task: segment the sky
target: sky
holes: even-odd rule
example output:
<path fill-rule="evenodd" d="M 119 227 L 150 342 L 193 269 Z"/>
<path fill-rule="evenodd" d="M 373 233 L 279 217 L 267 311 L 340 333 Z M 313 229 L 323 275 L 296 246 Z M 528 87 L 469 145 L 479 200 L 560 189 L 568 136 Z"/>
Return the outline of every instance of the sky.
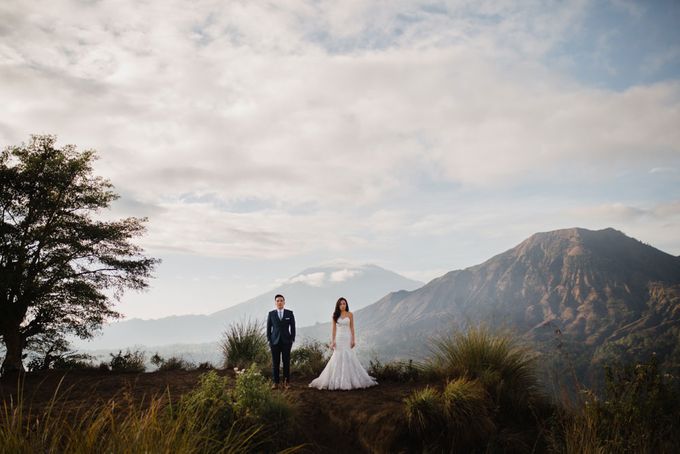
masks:
<path fill-rule="evenodd" d="M 127 317 L 153 318 L 173 314 L 210 313 L 267 291 L 305 269 L 324 263 L 375 264 L 421 281 L 479 263 L 518 244 L 533 233 L 569 227 L 615 228 L 671 254 L 680 255 L 680 30 L 680 2 L 672 1 L 348 1 L 298 0 L 262 1 L 4 0 L 0 5 L 0 147 L 27 143 L 31 134 L 56 134 L 59 144 L 98 150 L 95 172 L 110 179 L 120 196 L 106 217 L 148 216 L 148 233 L 139 240 L 149 255 L 163 259 L 146 293 L 127 293 L 116 307 Z"/>

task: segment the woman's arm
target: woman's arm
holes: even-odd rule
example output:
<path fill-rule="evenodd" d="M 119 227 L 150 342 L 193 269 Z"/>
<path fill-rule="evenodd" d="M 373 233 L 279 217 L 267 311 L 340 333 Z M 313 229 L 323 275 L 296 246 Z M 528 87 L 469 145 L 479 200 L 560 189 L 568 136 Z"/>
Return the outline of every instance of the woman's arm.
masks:
<path fill-rule="evenodd" d="M 336 328 L 336 324 L 334 319 L 332 317 L 332 336 L 331 349 L 335 349 Z"/>
<path fill-rule="evenodd" d="M 351 348 L 354 348 L 355 344 L 355 337 L 354 324 L 353 313 L 350 312 L 349 315 L 350 319 L 351 339 Z"/>

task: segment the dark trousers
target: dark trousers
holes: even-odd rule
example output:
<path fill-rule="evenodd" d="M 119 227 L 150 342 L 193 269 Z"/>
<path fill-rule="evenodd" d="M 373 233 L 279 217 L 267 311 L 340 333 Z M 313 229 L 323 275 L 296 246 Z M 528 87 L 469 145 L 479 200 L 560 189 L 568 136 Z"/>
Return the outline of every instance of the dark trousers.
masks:
<path fill-rule="evenodd" d="M 278 384 L 280 381 L 280 364 L 282 358 L 283 360 L 283 374 L 285 382 L 290 380 L 290 355 L 292 344 L 290 343 L 284 343 L 280 342 L 279 344 L 271 345 L 272 361 L 273 382 Z"/>

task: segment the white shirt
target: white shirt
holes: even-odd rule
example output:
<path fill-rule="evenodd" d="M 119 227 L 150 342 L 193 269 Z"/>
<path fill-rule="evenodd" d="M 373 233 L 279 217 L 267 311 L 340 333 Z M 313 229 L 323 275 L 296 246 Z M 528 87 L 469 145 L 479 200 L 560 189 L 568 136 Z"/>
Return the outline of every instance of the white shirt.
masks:
<path fill-rule="evenodd" d="M 278 310 L 278 314 L 280 321 L 283 317 L 283 310 Z"/>

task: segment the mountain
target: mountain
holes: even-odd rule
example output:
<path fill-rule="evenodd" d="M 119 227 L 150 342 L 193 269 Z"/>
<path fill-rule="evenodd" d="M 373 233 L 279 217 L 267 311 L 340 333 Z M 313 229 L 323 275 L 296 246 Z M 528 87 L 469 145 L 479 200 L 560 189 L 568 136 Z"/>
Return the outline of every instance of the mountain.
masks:
<path fill-rule="evenodd" d="M 218 341 L 228 324 L 250 318 L 263 320 L 267 312 L 274 308 L 274 295 L 280 293 L 286 297 L 286 307 L 295 312 L 297 326 L 301 327 L 330 319 L 336 300 L 341 296 L 347 298 L 352 310 L 361 309 L 389 292 L 401 289 L 414 289 L 420 287 L 421 283 L 374 265 L 354 265 L 337 263 L 307 269 L 288 279 L 277 288 L 249 300 L 208 315 L 191 315 L 171 316 L 153 320 L 134 319 L 117 322 L 105 326 L 101 335 L 90 341 L 72 341 L 78 349 L 117 349 L 137 345 L 158 346 L 170 344 L 192 344 Z"/>
<path fill-rule="evenodd" d="M 450 272 L 415 290 L 394 292 L 356 313 L 357 339 L 382 357 L 412 357 L 425 352 L 425 340 L 434 334 L 481 323 L 494 329 L 507 328 L 536 343 L 545 352 L 554 351 L 556 341 L 567 346 L 584 373 L 590 364 L 605 360 L 639 358 L 654 352 L 680 366 L 680 259 L 610 228 L 596 231 L 578 228 L 536 233 L 515 247 L 476 266 Z M 322 339 L 328 338 L 330 323 L 302 330 L 305 335 Z"/>

